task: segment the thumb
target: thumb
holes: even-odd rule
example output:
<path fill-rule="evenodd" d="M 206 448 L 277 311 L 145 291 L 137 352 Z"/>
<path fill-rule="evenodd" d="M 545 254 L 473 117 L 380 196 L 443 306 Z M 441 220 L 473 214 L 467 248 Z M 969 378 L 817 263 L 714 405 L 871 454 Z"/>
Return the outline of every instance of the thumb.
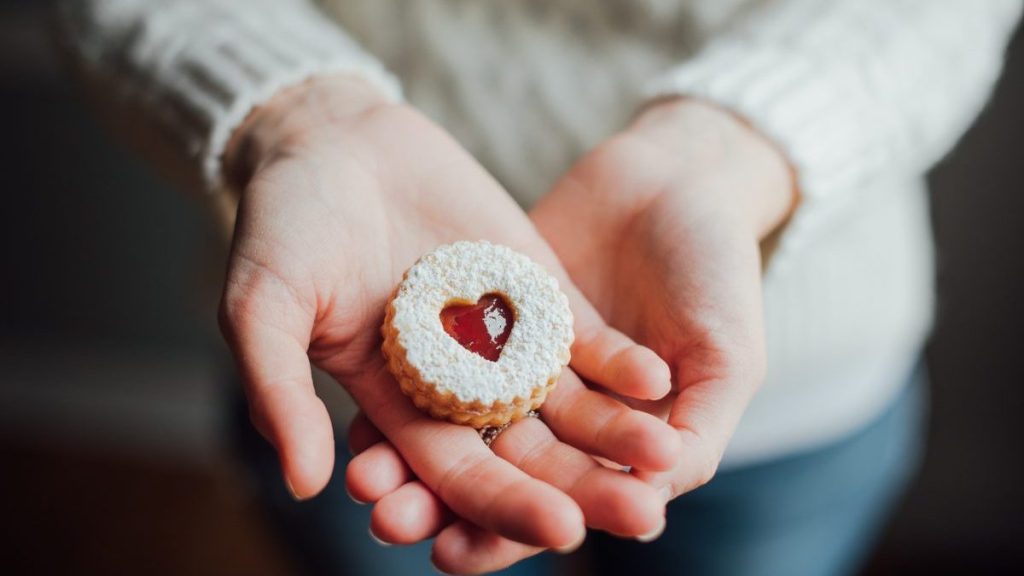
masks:
<path fill-rule="evenodd" d="M 608 325 L 597 310 L 575 284 L 549 244 L 539 237 L 531 253 L 558 281 L 569 302 L 574 318 L 575 339 L 571 351 L 571 368 L 581 377 L 608 390 L 626 397 L 641 400 L 655 400 L 663 397 L 671 391 L 671 372 L 665 361 L 650 349 L 635 342 L 632 338 Z M 535 211 L 531 216 L 535 227 L 543 223 Z"/>
<path fill-rule="evenodd" d="M 665 396 L 671 389 L 671 373 L 667 364 L 652 350 L 635 342 L 627 335 L 609 326 L 563 271 L 558 277 L 561 285 L 568 298 L 574 317 L 575 339 L 572 348 L 571 368 L 582 377 L 609 390 L 627 397 L 645 400 L 654 400 Z"/>
<path fill-rule="evenodd" d="M 253 424 L 278 452 L 285 482 L 292 495 L 299 500 L 313 497 L 325 487 L 333 470 L 334 442 L 331 424 L 325 405 L 315 394 L 307 351 L 314 316 L 299 304 L 294 295 L 277 276 L 258 270 L 239 271 L 236 265 L 231 269 L 221 304 L 220 319 L 222 331 L 234 354 L 242 376 Z"/>

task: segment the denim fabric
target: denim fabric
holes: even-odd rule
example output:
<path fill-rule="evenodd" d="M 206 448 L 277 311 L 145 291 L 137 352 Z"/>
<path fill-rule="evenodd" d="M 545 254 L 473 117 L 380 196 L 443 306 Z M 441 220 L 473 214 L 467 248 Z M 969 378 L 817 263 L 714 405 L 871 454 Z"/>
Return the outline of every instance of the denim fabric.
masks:
<path fill-rule="evenodd" d="M 923 369 L 919 369 L 896 401 L 870 425 L 846 439 L 815 450 L 766 463 L 720 473 L 708 485 L 674 501 L 668 508 L 668 527 L 661 538 L 647 545 L 592 532 L 585 547 L 571 559 L 544 553 L 499 573 L 510 576 L 520 574 L 541 575 L 562 573 L 725 576 L 836 575 L 855 573 L 870 551 L 887 517 L 912 477 L 922 453 L 926 387 Z M 250 426 L 243 403 L 239 401 L 235 425 L 237 445 L 274 522 L 301 567 L 311 574 L 342 574 L 383 576 L 430 573 L 429 542 L 409 547 L 384 547 L 373 542 L 368 535 L 370 508 L 352 503 L 344 489 L 344 465 L 349 459 L 344 438 L 338 438 L 338 467 L 326 491 L 312 501 L 296 504 L 283 487 L 275 454 Z"/>
<path fill-rule="evenodd" d="M 866 559 L 891 512 L 917 470 L 923 450 L 925 391 L 923 372 L 919 371 L 890 408 L 866 428 L 843 440 L 817 450 L 718 474 L 708 485 L 678 499 L 669 506 L 667 528 L 661 539 L 649 544 L 621 540 L 602 534 L 593 534 L 584 550 L 592 558 L 593 574 L 615 574 L 729 576 L 830 576 L 856 573 Z"/>

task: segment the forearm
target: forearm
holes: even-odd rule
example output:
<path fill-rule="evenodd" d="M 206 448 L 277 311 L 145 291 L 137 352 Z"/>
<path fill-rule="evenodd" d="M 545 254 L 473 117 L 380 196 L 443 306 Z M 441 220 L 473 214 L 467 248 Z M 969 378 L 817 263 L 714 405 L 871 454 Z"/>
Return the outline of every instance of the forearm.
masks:
<path fill-rule="evenodd" d="M 653 104 L 643 111 L 626 131 L 630 134 L 638 136 L 657 147 L 665 154 L 667 164 L 683 167 L 672 173 L 676 179 L 682 178 L 690 180 L 684 188 L 718 195 L 720 202 L 734 212 L 742 227 L 756 240 L 764 240 L 783 223 L 799 201 L 792 170 L 781 151 L 771 142 L 737 116 L 713 104 L 691 98 L 673 98 Z"/>

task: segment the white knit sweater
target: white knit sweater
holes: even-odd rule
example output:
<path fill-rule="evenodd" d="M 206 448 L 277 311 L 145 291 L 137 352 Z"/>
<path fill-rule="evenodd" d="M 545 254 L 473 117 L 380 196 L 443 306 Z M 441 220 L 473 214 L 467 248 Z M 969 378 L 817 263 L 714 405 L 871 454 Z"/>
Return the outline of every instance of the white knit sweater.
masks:
<path fill-rule="evenodd" d="M 886 407 L 904 383 L 929 331 L 933 313 L 932 249 L 923 174 L 955 144 L 982 107 L 998 75 L 1005 44 L 1020 13 L 1020 0 L 331 0 L 317 7 L 304 0 L 85 0 L 64 7 L 72 40 L 97 78 L 112 83 L 108 102 L 146 110 L 158 128 L 150 137 L 167 140 L 198 169 L 211 187 L 219 186 L 219 158 L 232 131 L 251 109 L 281 89 L 313 75 L 348 72 L 362 75 L 394 98 L 404 97 L 441 123 L 486 165 L 525 206 L 538 199 L 577 156 L 622 126 L 646 100 L 663 95 L 688 94 L 719 103 L 743 116 L 781 147 L 797 170 L 804 201 L 788 228 L 765 279 L 769 371 L 767 382 L 750 407 L 726 455 L 726 466 L 748 463 L 819 445 L 857 429 Z"/>

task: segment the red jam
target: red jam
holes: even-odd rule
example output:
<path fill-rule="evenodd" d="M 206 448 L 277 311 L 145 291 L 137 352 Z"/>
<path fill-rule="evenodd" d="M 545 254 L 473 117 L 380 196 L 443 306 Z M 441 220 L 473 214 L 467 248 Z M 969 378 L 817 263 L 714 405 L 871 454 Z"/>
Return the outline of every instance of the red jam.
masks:
<path fill-rule="evenodd" d="M 444 330 L 465 348 L 492 362 L 497 361 L 514 325 L 514 312 L 501 294 L 491 293 L 482 296 L 476 304 L 455 304 L 447 306 L 439 313 Z"/>

